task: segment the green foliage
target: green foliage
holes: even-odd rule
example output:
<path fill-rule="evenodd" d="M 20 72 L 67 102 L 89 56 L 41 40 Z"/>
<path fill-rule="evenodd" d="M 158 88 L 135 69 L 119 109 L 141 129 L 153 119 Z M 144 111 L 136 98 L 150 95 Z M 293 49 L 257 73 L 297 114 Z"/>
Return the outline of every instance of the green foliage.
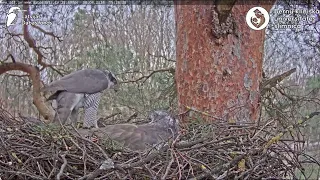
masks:
<path fill-rule="evenodd" d="M 320 77 L 318 76 L 319 77 L 315 77 L 309 78 L 306 84 L 308 89 L 313 89 L 320 88 Z"/>
<path fill-rule="evenodd" d="M 119 82 L 121 82 L 120 89 L 117 93 L 110 91 L 104 92 L 100 105 L 99 116 L 105 117 L 118 112 L 125 116 L 124 119 L 129 116 L 134 112 L 145 115 L 150 111 L 157 109 L 166 109 L 176 105 L 176 91 L 174 77 L 174 72 L 168 71 L 153 72 L 162 69 L 174 68 L 174 63 L 168 61 L 163 58 L 149 56 L 145 54 L 145 39 L 135 38 L 129 39 L 124 42 L 122 40 L 116 41 L 114 36 L 118 37 L 122 33 L 116 32 L 110 34 L 108 27 L 112 28 L 114 20 L 121 22 L 131 22 L 130 18 L 139 18 L 140 8 L 130 10 L 138 12 L 131 12 L 123 7 L 98 8 L 96 12 L 90 12 L 86 9 L 79 8 L 74 13 L 69 34 L 71 35 L 66 38 L 65 42 L 70 43 L 70 50 L 66 49 L 65 53 L 69 56 L 64 67 L 61 71 L 64 75 L 80 69 L 89 68 L 108 69 L 116 75 Z M 151 54 L 162 55 L 164 48 L 155 47 L 148 50 Z M 145 25 L 149 28 L 158 28 L 156 23 L 151 25 Z M 149 5 L 144 11 L 151 11 Z M 141 31 L 137 31 L 136 35 L 140 37 Z M 131 30 L 126 26 L 122 31 Z M 163 19 L 155 19 L 155 21 L 163 22 Z M 128 32 L 129 35 L 135 36 L 135 34 Z M 156 14 L 162 16 L 163 12 Z M 133 42 L 134 41 L 139 41 L 139 43 Z M 133 29 L 136 26 L 132 25 Z M 152 34 L 157 36 L 159 34 Z M 153 40 L 153 38 L 147 40 Z"/>
<path fill-rule="evenodd" d="M 89 66 L 93 68 L 106 69 L 108 69 L 112 71 L 117 74 L 124 70 L 131 68 L 135 68 L 130 64 L 135 61 L 133 58 L 133 53 L 125 49 L 120 47 L 116 47 L 112 46 L 107 43 L 104 45 L 97 44 L 91 51 L 86 52 L 85 57 L 84 55 L 83 60 L 86 60 Z"/>
<path fill-rule="evenodd" d="M 174 73 L 166 72 L 161 72 L 155 73 L 149 78 L 143 78 L 137 81 L 143 74 L 146 76 L 153 72 L 151 71 L 153 70 L 145 69 L 147 60 L 141 60 L 134 56 L 134 53 L 124 48 L 104 43 L 106 44 L 96 44 L 92 50 L 84 53 L 83 57 L 78 57 L 77 63 L 82 63 L 91 68 L 107 69 L 116 74 L 119 82 L 125 82 L 127 83 L 121 83 L 120 91 L 116 93 L 110 93 L 103 97 L 101 108 L 120 107 L 124 107 L 135 112 L 146 113 L 155 109 L 168 109 L 171 104 L 175 102 L 176 93 L 175 95 Z M 127 81 L 133 81 L 131 82 L 126 82 Z"/>
<path fill-rule="evenodd" d="M 296 170 L 296 174 L 295 172 L 297 178 L 301 180 L 316 179 L 318 179 L 320 175 L 319 165 L 310 163 L 311 164 L 307 165 L 306 164 L 302 167 L 304 167 L 304 171 L 298 170 Z M 311 156 L 315 156 L 316 153 L 312 155 L 310 154 Z M 318 154 L 320 153 L 318 152 L 317 152 Z"/>
<path fill-rule="evenodd" d="M 82 20 L 82 19 L 86 17 L 86 15 L 85 17 L 86 11 L 84 10 L 79 8 L 78 11 L 79 12 L 76 12 L 74 16 L 75 20 L 75 22 L 78 22 Z"/>
<path fill-rule="evenodd" d="M 42 137 L 49 137 L 56 138 L 62 135 L 60 135 L 61 129 L 61 127 L 56 124 L 44 124 L 42 125 L 37 125 L 31 128 L 36 132 L 39 132 Z"/>

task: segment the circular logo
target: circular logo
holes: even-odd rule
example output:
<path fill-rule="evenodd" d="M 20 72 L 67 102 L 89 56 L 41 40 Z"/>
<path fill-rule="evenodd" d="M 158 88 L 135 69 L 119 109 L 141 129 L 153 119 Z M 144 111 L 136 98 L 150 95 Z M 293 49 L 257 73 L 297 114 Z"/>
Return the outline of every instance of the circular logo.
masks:
<path fill-rule="evenodd" d="M 246 21 L 249 27 L 255 30 L 261 30 L 265 28 L 269 22 L 269 15 L 267 11 L 264 8 L 260 7 L 253 7 L 247 12 L 246 17 Z"/>

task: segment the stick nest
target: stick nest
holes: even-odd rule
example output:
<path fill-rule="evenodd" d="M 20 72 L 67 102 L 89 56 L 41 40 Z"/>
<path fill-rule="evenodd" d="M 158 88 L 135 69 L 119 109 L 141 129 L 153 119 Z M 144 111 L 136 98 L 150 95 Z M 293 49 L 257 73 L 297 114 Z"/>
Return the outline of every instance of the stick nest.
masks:
<path fill-rule="evenodd" d="M 318 163 L 310 157 L 303 153 L 304 149 L 302 143 L 296 140 L 296 136 L 291 135 L 299 132 L 300 126 L 303 122 L 282 130 L 275 129 L 272 123 L 248 124 L 240 125 L 217 121 L 212 124 L 198 123 L 187 124 L 177 139 L 169 141 L 168 147 L 161 150 L 151 149 L 145 152 L 135 152 L 123 149 L 119 149 L 101 140 L 94 142 L 81 136 L 66 128 L 59 128 L 44 124 L 26 122 L 19 119 L 14 119 L 3 111 L 0 115 L 0 177 L 7 180 L 14 179 L 121 179 L 241 179 L 276 179 L 287 178 L 294 179 L 297 170 L 304 171 L 302 163 Z"/>

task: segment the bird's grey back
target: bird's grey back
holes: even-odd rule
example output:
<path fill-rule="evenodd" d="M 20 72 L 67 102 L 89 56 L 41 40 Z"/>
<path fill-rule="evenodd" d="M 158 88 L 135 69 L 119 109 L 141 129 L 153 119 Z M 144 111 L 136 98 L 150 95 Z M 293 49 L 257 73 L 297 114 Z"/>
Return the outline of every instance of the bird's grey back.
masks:
<path fill-rule="evenodd" d="M 97 69 L 83 69 L 85 70 L 81 70 L 73 72 L 63 77 L 58 80 L 54 81 L 41 90 L 45 91 L 49 91 L 53 92 L 60 91 L 66 91 L 74 93 L 85 93 L 90 94 L 100 92 L 109 87 L 109 74 L 112 73 L 108 71 L 104 71 Z"/>
<path fill-rule="evenodd" d="M 118 142 L 124 146 L 129 148 L 132 150 L 144 150 L 152 147 L 162 142 L 166 142 L 172 135 L 171 131 L 165 128 L 160 128 L 151 124 L 138 125 L 138 126 L 131 124 L 118 124 L 116 125 L 110 125 L 103 128 L 103 131 L 105 135 L 109 138 L 113 140 Z"/>
<path fill-rule="evenodd" d="M 108 136 L 111 139 L 118 142 L 124 146 L 129 148 L 133 150 L 144 150 L 154 146 L 166 142 L 170 138 L 175 138 L 178 133 L 178 123 L 177 119 L 165 111 L 156 111 L 148 115 L 152 122 L 145 124 L 138 125 L 132 124 L 121 124 L 109 125 L 105 127 L 101 128 L 101 133 Z M 100 134 L 99 137 L 104 136 Z"/>

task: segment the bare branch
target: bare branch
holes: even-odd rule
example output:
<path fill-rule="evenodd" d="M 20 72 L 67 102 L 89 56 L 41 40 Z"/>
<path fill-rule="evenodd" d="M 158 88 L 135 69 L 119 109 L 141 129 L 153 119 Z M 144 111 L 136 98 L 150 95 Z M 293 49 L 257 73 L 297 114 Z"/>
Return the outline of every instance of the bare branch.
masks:
<path fill-rule="evenodd" d="M 137 79 L 133 80 L 126 81 L 120 82 L 121 84 L 128 83 L 138 82 L 139 81 L 144 80 L 143 83 L 153 75 L 157 73 L 164 72 L 169 72 L 173 74 L 175 73 L 175 69 L 173 68 L 165 68 L 163 69 L 153 70 L 150 74 L 146 75 L 143 76 Z"/>
<path fill-rule="evenodd" d="M 152 56 L 153 57 L 166 59 L 164 60 L 171 62 L 177 62 L 175 60 L 167 58 L 166 56 L 162 55 L 153 55 L 153 54 L 149 52 L 149 49 L 148 51 L 148 55 Z"/>
<path fill-rule="evenodd" d="M 40 73 L 38 68 L 34 66 L 19 62 L 15 62 L 17 63 L 6 63 L 0 64 L 0 75 L 9 71 L 16 70 L 22 71 L 28 74 L 31 80 L 32 80 L 33 88 L 33 99 L 34 104 L 38 109 L 45 119 L 53 119 L 53 110 L 49 109 L 45 104 L 45 102 L 40 92 L 41 83 L 40 82 Z"/>
<path fill-rule="evenodd" d="M 54 38 L 58 39 L 59 42 L 62 42 L 63 41 L 61 37 L 56 36 L 53 32 L 50 32 L 46 31 L 40 27 L 33 24 L 31 24 L 31 26 L 43 33 L 47 35 L 49 35 L 53 37 Z"/>
<path fill-rule="evenodd" d="M 63 172 L 67 165 L 66 154 L 62 154 L 64 155 L 60 155 L 63 160 L 63 163 L 60 169 L 58 175 L 57 173 L 57 178 L 55 179 L 60 180 L 62 175 L 63 175 Z"/>

